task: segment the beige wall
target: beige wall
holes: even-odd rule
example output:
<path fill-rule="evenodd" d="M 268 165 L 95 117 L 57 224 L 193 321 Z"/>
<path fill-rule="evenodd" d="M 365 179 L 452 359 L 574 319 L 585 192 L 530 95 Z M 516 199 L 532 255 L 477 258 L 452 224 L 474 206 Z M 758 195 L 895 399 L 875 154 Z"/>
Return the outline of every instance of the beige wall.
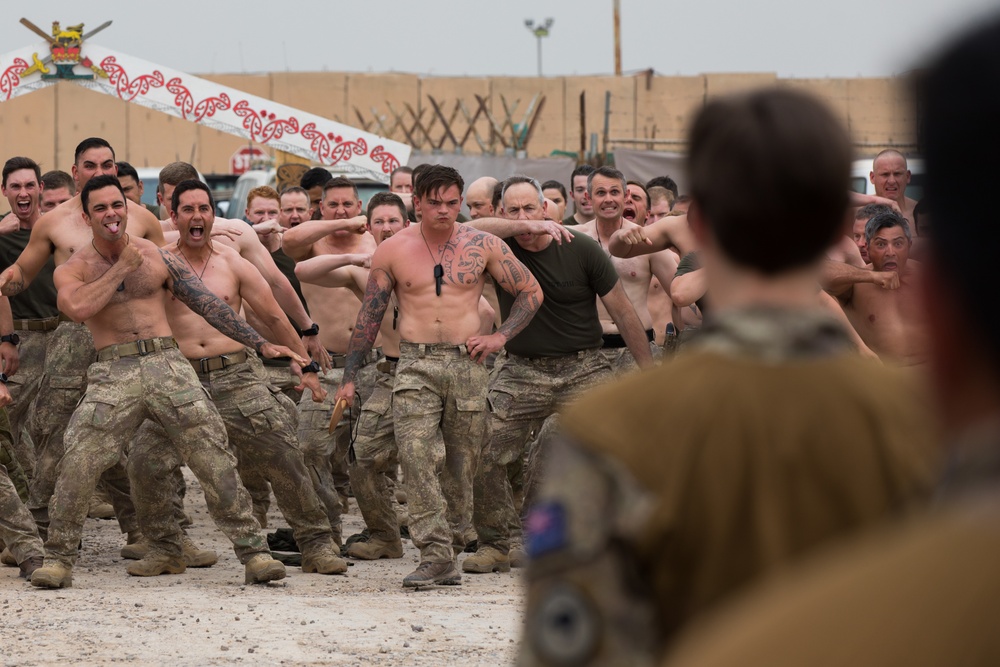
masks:
<path fill-rule="evenodd" d="M 695 111 L 711 96 L 775 83 L 814 93 L 825 100 L 850 129 L 859 155 L 873 155 L 879 148 L 892 145 L 911 151 L 914 140 L 914 116 L 904 81 L 896 79 L 779 79 L 773 74 L 711 74 L 689 77 L 634 76 L 620 77 L 424 78 L 410 74 L 274 73 L 269 74 L 215 75 L 206 78 L 358 127 L 363 119 L 370 132 L 384 133 L 374 121 L 376 113 L 393 140 L 408 141 L 389 108 L 400 114 L 408 131 L 414 124 L 406 105 L 422 116 L 424 125 L 435 144 L 444 136 L 443 125 L 434 116 L 428 95 L 438 101 L 446 117 L 456 116 L 450 127 L 458 142 L 467 134 L 468 124 L 462 112 L 454 113 L 460 99 L 470 114 L 476 114 L 476 94 L 486 98 L 496 124 L 506 123 L 501 99 L 517 107 L 513 114 L 514 123 L 522 123 L 531 98 L 540 92 L 546 98 L 526 152 L 533 157 L 580 150 L 580 92 L 586 92 L 584 135 L 589 149 L 591 134 L 597 134 L 599 151 L 602 147 L 606 91 L 611 93 L 609 135 L 612 140 L 639 138 L 680 141 Z M 0 104 L 0 134 L 5 156 L 28 155 L 41 162 L 43 169 L 60 168 L 69 171 L 76 142 L 88 136 L 104 136 L 115 146 L 119 157 L 139 166 L 157 167 L 174 160 L 193 161 L 203 173 L 228 172 L 230 155 L 247 141 L 81 88 L 67 81 L 52 87 Z M 490 122 L 481 115 L 475 126 L 489 151 Z M 464 145 L 464 152 L 475 155 L 482 151 L 470 134 Z M 422 150 L 431 150 L 419 128 L 413 135 Z M 446 139 L 441 150 L 453 153 L 455 145 Z M 660 148 L 677 150 L 679 144 L 658 144 Z M 622 146 L 645 148 L 646 144 L 618 143 Z M 491 149 L 501 154 L 503 146 L 496 141 Z"/>

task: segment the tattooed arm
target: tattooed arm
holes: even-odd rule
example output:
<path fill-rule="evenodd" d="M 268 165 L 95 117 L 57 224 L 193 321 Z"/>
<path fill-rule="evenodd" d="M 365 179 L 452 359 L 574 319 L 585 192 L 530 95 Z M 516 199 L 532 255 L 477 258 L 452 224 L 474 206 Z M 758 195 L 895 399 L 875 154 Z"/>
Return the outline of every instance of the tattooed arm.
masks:
<path fill-rule="evenodd" d="M 0 292 L 5 296 L 12 296 L 18 294 L 27 288 L 54 252 L 54 247 L 48 234 L 50 226 L 40 219 L 32 229 L 27 245 L 15 262 L 0 274 Z"/>
<path fill-rule="evenodd" d="M 344 373 L 342 382 L 336 393 L 335 403 L 343 398 L 349 406 L 353 404 L 354 394 L 354 381 L 378 334 L 394 288 L 394 280 L 386 268 L 376 265 L 370 271 L 364 297 L 349 344 L 346 356 Z"/>
<path fill-rule="evenodd" d="M 167 287 L 177 298 L 219 331 L 228 337 L 247 346 L 255 348 L 262 356 L 272 358 L 287 355 L 302 366 L 309 362 L 298 354 L 286 347 L 269 343 L 243 320 L 232 308 L 208 289 L 200 279 L 189 270 L 185 264 L 169 252 L 160 248 L 159 252 L 167 268 L 169 275 Z"/>
<path fill-rule="evenodd" d="M 474 336 L 467 340 L 466 345 L 471 357 L 481 362 L 491 353 L 497 351 L 527 326 L 541 305 L 544 297 L 540 286 L 532 274 L 514 255 L 508 246 L 497 238 L 489 238 L 485 245 L 489 252 L 486 268 L 498 285 L 516 298 L 508 316 L 494 334 L 486 336 Z"/>

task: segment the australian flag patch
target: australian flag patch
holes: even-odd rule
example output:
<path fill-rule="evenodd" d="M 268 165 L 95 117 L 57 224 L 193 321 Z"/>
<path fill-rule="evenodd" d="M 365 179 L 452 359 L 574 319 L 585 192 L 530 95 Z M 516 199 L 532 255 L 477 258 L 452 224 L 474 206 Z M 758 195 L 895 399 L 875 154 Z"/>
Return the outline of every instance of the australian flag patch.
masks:
<path fill-rule="evenodd" d="M 534 558 L 564 548 L 568 541 L 566 515 L 565 507 L 560 502 L 545 502 L 536 505 L 530 510 L 526 520 L 526 545 L 529 557 Z"/>

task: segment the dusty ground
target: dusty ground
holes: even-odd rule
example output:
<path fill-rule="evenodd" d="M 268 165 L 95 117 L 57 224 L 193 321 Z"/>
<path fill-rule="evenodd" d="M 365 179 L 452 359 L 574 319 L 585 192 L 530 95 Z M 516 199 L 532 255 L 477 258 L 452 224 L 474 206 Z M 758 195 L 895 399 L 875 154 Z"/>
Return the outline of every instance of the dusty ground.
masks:
<path fill-rule="evenodd" d="M 463 586 L 413 591 L 403 590 L 400 580 L 417 566 L 419 554 L 408 540 L 402 560 L 355 563 L 346 576 L 304 575 L 299 568 L 289 566 L 286 580 L 265 586 L 244 586 L 243 569 L 228 543 L 209 518 L 200 489 L 189 476 L 188 510 L 196 524 L 191 534 L 202 547 L 216 549 L 221 560 L 208 569 L 189 569 L 183 574 L 139 579 L 128 576 L 118 550 L 124 542 L 116 522 L 88 519 L 72 588 L 53 591 L 34 588 L 17 577 L 16 568 L 0 568 L 0 663 L 7 665 L 45 665 L 68 662 L 78 666 L 117 663 L 189 665 L 220 664 L 428 665 L 459 664 L 464 666 L 512 664 L 520 631 L 522 588 L 517 570 L 509 574 L 463 575 Z M 345 536 L 364 527 L 353 500 L 351 514 L 345 517 Z M 286 525 L 272 504 L 268 531 Z"/>

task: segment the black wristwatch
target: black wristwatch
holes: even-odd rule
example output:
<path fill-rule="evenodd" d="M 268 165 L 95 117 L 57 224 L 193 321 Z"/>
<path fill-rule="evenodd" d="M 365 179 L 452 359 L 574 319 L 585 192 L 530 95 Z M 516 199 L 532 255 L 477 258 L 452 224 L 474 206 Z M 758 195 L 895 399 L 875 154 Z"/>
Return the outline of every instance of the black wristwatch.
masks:
<path fill-rule="evenodd" d="M 0 372 L 0 383 L 1 383 L 5 385 L 8 383 L 8 379 L 9 379 L 6 373 L 2 372 Z"/>
<path fill-rule="evenodd" d="M 15 332 L 5 335 L 0 335 L 0 343 L 9 343 L 15 346 L 19 344 L 20 340 L 19 335 Z"/>
<path fill-rule="evenodd" d="M 301 334 L 303 337 L 308 336 L 317 336 L 319 332 L 319 324 L 314 322 L 312 326 L 307 329 L 302 330 Z"/>
<path fill-rule="evenodd" d="M 312 361 L 307 365 L 301 368 L 302 373 L 320 373 L 321 369 L 320 365 L 316 361 Z"/>

